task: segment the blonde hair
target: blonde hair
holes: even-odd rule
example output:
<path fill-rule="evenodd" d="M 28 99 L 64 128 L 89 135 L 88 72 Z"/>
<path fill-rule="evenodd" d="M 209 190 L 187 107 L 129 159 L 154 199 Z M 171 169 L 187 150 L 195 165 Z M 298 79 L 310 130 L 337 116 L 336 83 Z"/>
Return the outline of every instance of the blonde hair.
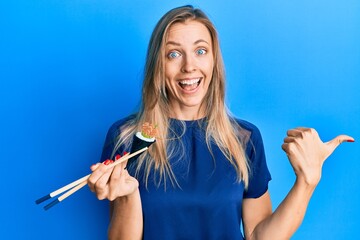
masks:
<path fill-rule="evenodd" d="M 166 92 L 164 72 L 165 47 L 165 39 L 169 29 L 174 23 L 183 22 L 191 20 L 200 22 L 206 26 L 211 36 L 212 40 L 214 63 L 213 75 L 207 92 L 202 102 L 201 107 L 205 109 L 206 121 L 206 144 L 212 154 L 211 144 L 215 143 L 236 170 L 239 182 L 243 180 L 246 188 L 248 186 L 249 172 L 249 168 L 246 156 L 244 150 L 245 142 L 242 129 L 233 118 L 231 118 L 225 104 L 225 72 L 216 29 L 207 16 L 200 9 L 196 9 L 189 5 L 173 9 L 166 13 L 158 22 L 152 34 L 148 48 L 142 92 L 142 104 L 140 110 L 134 119 L 130 120 L 121 128 L 121 132 L 113 153 L 122 145 L 128 148 L 131 143 L 133 135 L 141 128 L 142 123 L 149 122 L 156 124 L 159 135 L 164 137 L 158 137 L 156 143 L 151 146 L 147 153 L 140 156 L 137 161 L 136 170 L 137 175 L 141 169 L 145 169 L 143 179 L 147 186 L 149 175 L 152 170 L 156 170 L 158 174 L 154 174 L 154 181 L 159 185 L 163 181 L 166 188 L 166 178 L 168 177 L 173 185 L 177 184 L 176 177 L 173 173 L 168 159 L 174 154 L 175 148 L 172 143 L 179 138 L 167 139 L 171 130 L 169 124 L 169 104 Z M 185 124 L 183 124 L 184 128 L 185 133 Z"/>

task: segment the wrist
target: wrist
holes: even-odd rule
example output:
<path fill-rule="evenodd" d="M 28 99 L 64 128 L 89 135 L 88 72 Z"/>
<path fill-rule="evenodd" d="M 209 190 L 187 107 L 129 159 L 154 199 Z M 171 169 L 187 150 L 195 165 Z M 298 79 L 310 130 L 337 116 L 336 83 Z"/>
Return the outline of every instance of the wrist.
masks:
<path fill-rule="evenodd" d="M 295 182 L 295 186 L 301 187 L 302 189 L 311 190 L 313 191 L 317 186 L 319 182 L 320 181 L 315 180 L 311 180 L 304 178 L 306 177 L 297 176 Z"/>
<path fill-rule="evenodd" d="M 320 170 L 316 169 L 311 169 L 309 170 L 301 170 L 295 171 L 296 179 L 296 180 L 298 183 L 308 187 L 311 187 L 315 188 L 318 184 L 320 182 L 321 176 L 321 168 Z"/>
<path fill-rule="evenodd" d="M 118 197 L 113 201 L 127 202 L 131 201 L 140 197 L 140 194 L 138 186 L 134 191 L 128 194 L 123 196 Z"/>

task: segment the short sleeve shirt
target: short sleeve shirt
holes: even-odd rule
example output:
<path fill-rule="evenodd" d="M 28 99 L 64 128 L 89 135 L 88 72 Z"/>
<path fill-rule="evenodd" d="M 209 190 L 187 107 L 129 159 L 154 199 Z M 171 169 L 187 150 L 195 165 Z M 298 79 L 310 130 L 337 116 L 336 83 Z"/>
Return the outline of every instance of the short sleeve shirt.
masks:
<path fill-rule="evenodd" d="M 263 195 L 268 189 L 268 183 L 271 178 L 266 162 L 262 137 L 257 127 L 246 121 L 236 119 L 237 122 L 249 135 L 245 151 L 250 167 L 249 187 L 245 190 L 243 181 L 237 181 L 237 174 L 235 169 L 215 144 L 211 145 L 211 153 L 205 141 L 205 128 L 206 120 L 194 121 L 182 121 L 171 119 L 170 126 L 176 136 L 181 136 L 175 152 L 169 160 L 179 186 L 174 186 L 168 181 L 165 189 L 163 182 L 159 187 L 153 179 L 157 172 L 150 173 L 147 188 L 141 177 L 142 173 L 139 174 L 139 187 L 142 205 L 144 226 L 143 239 L 170 240 L 200 239 L 211 240 L 243 239 L 241 226 L 242 204 L 243 198 L 257 198 Z M 127 119 L 123 119 L 115 123 L 108 132 L 102 155 L 102 160 L 109 158 L 114 147 L 115 139 L 119 135 L 120 127 Z M 127 149 L 118 149 L 119 153 Z"/>

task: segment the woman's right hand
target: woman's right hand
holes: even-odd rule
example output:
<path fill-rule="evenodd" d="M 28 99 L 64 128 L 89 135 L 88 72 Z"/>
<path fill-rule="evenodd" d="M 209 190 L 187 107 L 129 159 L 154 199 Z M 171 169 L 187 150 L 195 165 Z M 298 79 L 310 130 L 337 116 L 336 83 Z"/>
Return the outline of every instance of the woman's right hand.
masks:
<path fill-rule="evenodd" d="M 88 185 L 91 191 L 94 192 L 99 200 L 107 199 L 112 201 L 119 197 L 131 195 L 133 193 L 138 189 L 139 184 L 136 179 L 129 175 L 128 170 L 124 169 L 126 166 L 126 162 L 121 163 L 115 166 L 109 166 L 112 162 L 111 160 L 107 160 L 103 163 L 99 163 L 90 167 L 93 172 L 88 179 Z"/>

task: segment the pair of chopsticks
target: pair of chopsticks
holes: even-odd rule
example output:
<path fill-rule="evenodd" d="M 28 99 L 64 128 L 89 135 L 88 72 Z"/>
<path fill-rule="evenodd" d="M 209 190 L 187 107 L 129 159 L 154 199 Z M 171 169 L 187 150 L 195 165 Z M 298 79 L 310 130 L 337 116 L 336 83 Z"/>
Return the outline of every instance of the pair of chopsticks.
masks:
<path fill-rule="evenodd" d="M 91 174 L 89 174 L 85 176 L 60 188 L 42 197 L 35 201 L 37 205 L 60 194 L 64 193 L 64 194 L 48 204 L 43 207 L 46 211 L 58 203 L 64 200 L 80 189 L 86 185 L 87 185 L 87 181 Z M 147 150 L 148 148 L 149 147 L 145 147 L 133 153 L 124 155 L 111 164 L 108 165 L 109 168 L 117 165 L 143 152 Z"/>

